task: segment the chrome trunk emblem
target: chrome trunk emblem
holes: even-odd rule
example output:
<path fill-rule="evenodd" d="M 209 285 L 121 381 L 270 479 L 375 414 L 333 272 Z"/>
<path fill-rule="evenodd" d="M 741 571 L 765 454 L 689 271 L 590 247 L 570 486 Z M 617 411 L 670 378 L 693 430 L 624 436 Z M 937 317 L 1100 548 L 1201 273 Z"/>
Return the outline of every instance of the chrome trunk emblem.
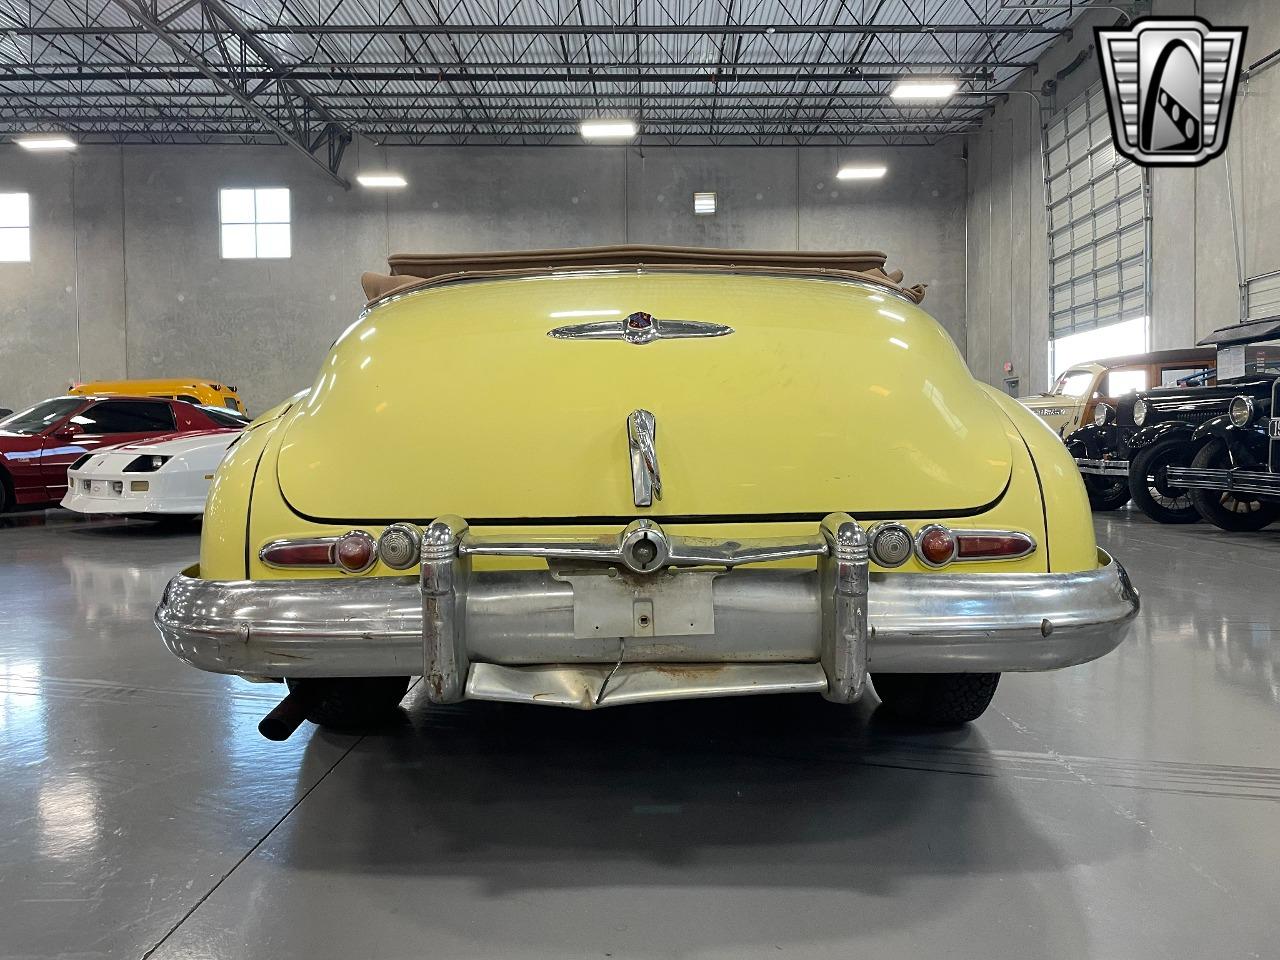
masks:
<path fill-rule="evenodd" d="M 635 312 L 621 320 L 601 320 L 563 326 L 548 331 L 548 335 L 556 339 L 611 340 L 623 340 L 629 343 L 640 345 L 663 339 L 703 338 L 724 336 L 734 333 L 733 328 L 722 324 L 689 320 L 663 320 L 644 312 Z"/>
<path fill-rule="evenodd" d="M 662 486 L 655 445 L 656 421 L 653 413 L 643 409 L 636 409 L 627 418 L 627 430 L 633 485 L 633 499 L 636 506 L 652 507 L 654 499 L 662 500 Z"/>

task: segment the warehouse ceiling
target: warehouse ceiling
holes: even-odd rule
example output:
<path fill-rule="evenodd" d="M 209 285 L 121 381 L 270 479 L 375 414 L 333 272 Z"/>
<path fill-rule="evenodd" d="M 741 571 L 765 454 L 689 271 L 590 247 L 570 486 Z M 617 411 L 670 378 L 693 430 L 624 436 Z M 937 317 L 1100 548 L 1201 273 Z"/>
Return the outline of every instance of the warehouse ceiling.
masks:
<path fill-rule="evenodd" d="M 972 129 L 996 96 L 1079 16 L 1088 4 L 1009 0 L 400 0 L 0 0 L 0 134 L 68 130 L 82 142 L 202 143 L 288 142 L 332 169 L 353 133 L 392 144 L 463 143 L 542 144 L 578 141 L 582 118 L 618 116 L 637 120 L 643 144 L 919 144 Z M 940 103 L 901 102 L 888 97 L 893 83 L 906 76 L 945 77 L 961 82 L 956 95 Z"/>

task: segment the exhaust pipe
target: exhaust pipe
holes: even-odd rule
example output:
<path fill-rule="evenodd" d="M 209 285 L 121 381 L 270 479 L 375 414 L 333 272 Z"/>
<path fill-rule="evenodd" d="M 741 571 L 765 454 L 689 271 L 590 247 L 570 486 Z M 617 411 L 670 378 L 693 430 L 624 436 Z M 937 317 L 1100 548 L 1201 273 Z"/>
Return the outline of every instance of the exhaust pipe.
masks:
<path fill-rule="evenodd" d="M 277 742 L 286 741 L 306 719 L 306 715 L 311 699 L 304 686 L 289 692 L 283 700 L 258 723 L 258 731 L 266 739 Z"/>

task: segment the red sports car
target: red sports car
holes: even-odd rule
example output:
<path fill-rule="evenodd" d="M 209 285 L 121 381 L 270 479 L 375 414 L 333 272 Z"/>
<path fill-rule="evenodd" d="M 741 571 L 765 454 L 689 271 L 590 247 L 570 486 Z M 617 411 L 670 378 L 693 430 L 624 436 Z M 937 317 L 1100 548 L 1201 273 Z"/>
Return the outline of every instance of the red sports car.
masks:
<path fill-rule="evenodd" d="M 48 400 L 0 420 L 0 513 L 16 504 L 35 504 L 60 501 L 66 491 L 68 467 L 81 457 L 101 447 L 187 431 L 244 425 L 244 420 L 232 413 L 170 399 L 120 396 L 65 396 Z"/>

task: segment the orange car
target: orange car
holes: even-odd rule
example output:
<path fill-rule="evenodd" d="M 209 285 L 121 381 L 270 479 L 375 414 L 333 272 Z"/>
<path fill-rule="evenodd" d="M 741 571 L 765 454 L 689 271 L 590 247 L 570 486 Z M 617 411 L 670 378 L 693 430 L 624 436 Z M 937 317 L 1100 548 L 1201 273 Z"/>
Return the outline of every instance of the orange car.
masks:
<path fill-rule="evenodd" d="M 74 395 L 117 394 L 157 397 L 181 400 L 196 404 L 228 408 L 247 415 L 247 410 L 237 394 L 235 387 L 207 380 L 175 378 L 164 379 L 102 380 L 73 385 L 67 393 Z"/>

